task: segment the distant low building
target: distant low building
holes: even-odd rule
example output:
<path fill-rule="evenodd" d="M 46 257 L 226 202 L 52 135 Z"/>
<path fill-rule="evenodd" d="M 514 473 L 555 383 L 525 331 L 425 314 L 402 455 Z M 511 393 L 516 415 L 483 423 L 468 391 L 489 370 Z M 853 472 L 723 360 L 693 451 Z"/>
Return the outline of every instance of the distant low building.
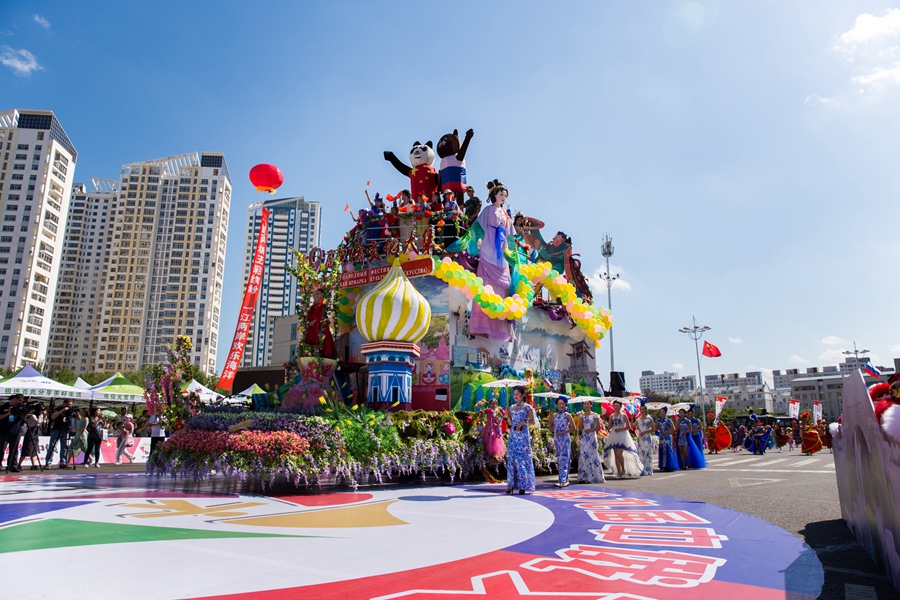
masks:
<path fill-rule="evenodd" d="M 639 381 L 639 386 L 641 391 L 649 391 L 653 393 L 664 394 L 677 395 L 686 390 L 691 390 L 697 387 L 696 378 L 693 376 L 679 377 L 678 373 L 670 372 L 666 371 L 658 374 L 651 370 L 646 370 L 641 373 Z"/>

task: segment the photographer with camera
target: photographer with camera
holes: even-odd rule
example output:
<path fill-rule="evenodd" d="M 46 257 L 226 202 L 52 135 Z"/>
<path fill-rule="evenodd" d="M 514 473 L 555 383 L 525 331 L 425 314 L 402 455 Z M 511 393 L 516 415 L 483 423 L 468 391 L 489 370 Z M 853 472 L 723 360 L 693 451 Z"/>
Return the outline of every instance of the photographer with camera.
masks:
<path fill-rule="evenodd" d="M 41 431 L 41 427 L 44 421 L 46 411 L 39 402 L 29 402 L 25 404 L 26 408 L 26 415 L 24 425 L 24 435 L 18 467 L 22 468 L 25 458 L 28 458 L 31 464 L 31 470 L 44 470 L 38 458 L 39 452 L 39 439 Z"/>
<path fill-rule="evenodd" d="M 51 423 L 51 431 L 49 444 L 45 460 L 46 469 L 52 468 L 52 463 L 57 443 L 59 444 L 60 452 L 60 459 L 59 468 L 65 468 L 68 466 L 67 459 L 67 445 L 69 432 L 74 414 L 73 403 L 71 399 L 65 399 L 61 408 L 52 413 L 50 417 Z"/>
<path fill-rule="evenodd" d="M 6 471 L 16 473 L 21 471 L 17 462 L 20 431 L 26 412 L 23 394 L 10 396 L 9 401 L 0 406 L 0 464 L 7 446 L 9 446 L 9 454 L 6 466 Z"/>

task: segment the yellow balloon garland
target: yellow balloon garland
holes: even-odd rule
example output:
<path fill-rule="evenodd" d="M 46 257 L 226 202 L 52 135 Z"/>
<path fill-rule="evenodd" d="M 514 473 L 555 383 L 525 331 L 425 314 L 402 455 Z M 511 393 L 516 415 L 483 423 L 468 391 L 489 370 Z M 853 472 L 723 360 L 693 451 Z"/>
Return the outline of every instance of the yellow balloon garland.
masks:
<path fill-rule="evenodd" d="M 506 320 L 520 320 L 534 299 L 534 284 L 540 283 L 562 301 L 574 323 L 594 342 L 595 347 L 599 347 L 605 334 L 612 326 L 612 315 L 607 309 L 595 307 L 586 303 L 578 297 L 574 286 L 567 281 L 564 275 L 554 270 L 548 262 L 521 265 L 520 270 L 521 278 L 514 294 L 502 299 L 489 285 L 485 287 L 483 280 L 453 261 L 448 256 L 441 261 L 435 260 L 434 276 L 451 286 L 460 290 L 466 297 L 479 305 L 490 318 Z"/>

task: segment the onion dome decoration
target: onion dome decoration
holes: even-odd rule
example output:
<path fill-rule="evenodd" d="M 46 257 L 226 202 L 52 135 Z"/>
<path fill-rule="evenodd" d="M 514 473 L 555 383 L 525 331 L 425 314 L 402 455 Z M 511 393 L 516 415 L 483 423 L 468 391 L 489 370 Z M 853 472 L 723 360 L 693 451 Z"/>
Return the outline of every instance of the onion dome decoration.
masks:
<path fill-rule="evenodd" d="M 426 335 L 431 319 L 431 309 L 429 303 L 409 281 L 398 262 L 394 264 L 381 282 L 359 298 L 356 313 L 356 323 L 361 334 L 368 342 L 383 341 L 394 341 L 412 343 L 418 342 Z"/>
<path fill-rule="evenodd" d="M 284 181 L 284 177 L 282 172 L 277 166 L 269 164 L 259 164 L 250 169 L 249 176 L 252 184 L 256 187 L 257 191 L 274 194 L 276 189 L 280 187 Z"/>

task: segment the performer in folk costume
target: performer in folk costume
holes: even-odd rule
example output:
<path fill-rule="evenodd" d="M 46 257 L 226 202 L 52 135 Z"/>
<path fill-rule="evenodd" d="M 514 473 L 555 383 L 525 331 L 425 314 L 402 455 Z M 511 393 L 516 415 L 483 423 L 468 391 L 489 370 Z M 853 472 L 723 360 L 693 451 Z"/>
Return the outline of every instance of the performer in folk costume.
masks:
<path fill-rule="evenodd" d="M 509 434 L 507 452 L 507 468 L 508 480 L 506 493 L 511 494 L 514 489 L 518 489 L 520 494 L 535 490 L 535 476 L 530 437 L 529 426 L 535 424 L 535 416 L 534 409 L 525 403 L 525 391 L 523 387 L 519 386 L 514 389 L 513 395 L 515 403 L 509 408 L 507 415 L 507 421 L 509 428 Z"/>
<path fill-rule="evenodd" d="M 823 441 L 824 448 L 827 448 L 833 452 L 833 437 L 830 429 L 824 421 L 821 422 L 822 426 L 820 430 L 820 436 Z"/>
<path fill-rule="evenodd" d="M 775 444 L 778 449 L 779 453 L 783 452 L 783 447 L 789 443 L 790 437 L 788 433 L 789 429 L 787 430 L 782 426 L 780 421 L 777 421 L 773 431 L 774 434 Z"/>
<path fill-rule="evenodd" d="M 599 451 L 598 437 L 606 438 L 608 433 L 604 426 L 602 418 L 592 410 L 593 402 L 585 401 L 580 423 L 581 431 L 578 473 L 579 483 L 606 483 Z"/>
<path fill-rule="evenodd" d="M 667 471 L 676 471 L 680 470 L 673 437 L 676 430 L 674 422 L 668 416 L 668 407 L 661 407 L 660 414 L 656 421 L 656 428 L 659 438 L 659 450 L 658 463 L 660 470 Z"/>
<path fill-rule="evenodd" d="M 525 386 L 526 394 L 526 403 L 535 408 L 536 406 L 533 397 L 534 388 L 535 384 L 533 370 L 529 368 L 524 368 L 524 381 L 527 382 Z"/>
<path fill-rule="evenodd" d="M 567 411 L 567 403 L 565 398 L 559 397 L 556 401 L 556 412 L 548 423 L 553 435 L 559 473 L 557 487 L 565 487 L 569 485 L 568 479 L 571 459 L 571 434 L 576 432 L 575 424 L 571 415 Z"/>
<path fill-rule="evenodd" d="M 630 433 L 631 425 L 628 415 L 622 412 L 623 402 L 616 398 L 613 402 L 614 413 L 609 417 L 609 434 L 606 447 L 603 454 L 603 462 L 606 467 L 615 473 L 615 478 L 632 477 L 639 477 L 643 467 L 633 440 Z"/>
<path fill-rule="evenodd" d="M 701 450 L 697 446 L 693 437 L 693 424 L 690 417 L 684 408 L 679 411 L 679 417 L 676 425 L 678 434 L 677 441 L 680 465 L 685 469 L 700 469 L 706 467 L 706 462 Z"/>
<path fill-rule="evenodd" d="M 797 419 L 792 420 L 793 427 L 793 431 L 792 433 L 794 445 L 796 447 L 802 447 L 802 426 Z"/>
<path fill-rule="evenodd" d="M 707 422 L 714 423 L 708 427 L 708 441 L 709 453 L 713 454 L 717 454 L 722 450 L 731 446 L 732 442 L 732 434 L 728 427 L 721 421 L 715 422 L 715 415 L 709 412 L 707 416 Z"/>
<path fill-rule="evenodd" d="M 823 446 L 820 436 L 814 425 L 809 422 L 811 416 L 809 410 L 800 414 L 800 423 L 807 423 L 801 435 L 802 444 L 800 449 L 804 454 L 811 455 L 821 450 Z"/>
<path fill-rule="evenodd" d="M 503 426 L 505 415 L 503 411 L 499 406 L 496 398 L 492 398 L 484 412 L 484 424 L 482 432 L 482 437 L 485 454 L 489 457 L 491 461 L 499 462 L 506 455 L 506 449 L 503 440 Z"/>
<path fill-rule="evenodd" d="M 656 430 L 656 425 L 654 419 L 648 415 L 648 410 L 642 401 L 640 408 L 640 413 L 635 423 L 638 431 L 637 445 L 638 451 L 643 467 L 641 473 L 642 476 L 653 474 L 653 434 Z"/>
<path fill-rule="evenodd" d="M 731 445 L 732 451 L 737 451 L 743 448 L 743 445 L 747 435 L 747 431 L 745 426 L 741 425 L 741 426 L 735 428 Z"/>

